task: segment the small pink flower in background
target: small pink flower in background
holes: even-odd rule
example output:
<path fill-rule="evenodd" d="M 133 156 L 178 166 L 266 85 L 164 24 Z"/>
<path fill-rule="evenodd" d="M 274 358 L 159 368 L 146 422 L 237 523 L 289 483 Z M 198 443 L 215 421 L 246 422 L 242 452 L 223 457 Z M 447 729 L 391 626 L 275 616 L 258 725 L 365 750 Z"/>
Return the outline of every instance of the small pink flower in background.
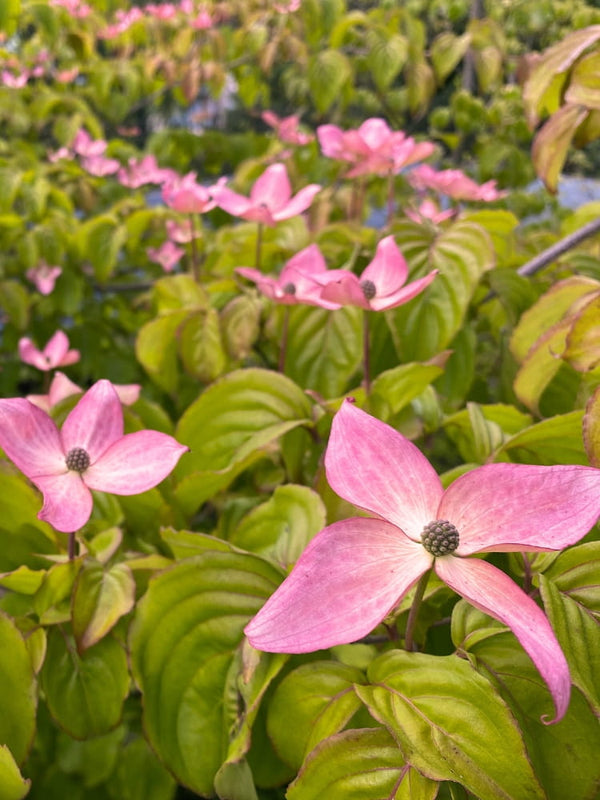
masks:
<path fill-rule="evenodd" d="M 496 181 L 492 180 L 480 185 L 471 179 L 459 170 L 446 170 L 438 171 L 427 165 L 419 165 L 410 172 L 408 179 L 412 186 L 419 191 L 429 189 L 444 194 L 457 200 L 490 202 L 505 197 L 508 192 L 496 190 Z"/>
<path fill-rule="evenodd" d="M 274 112 L 267 110 L 261 114 L 262 120 L 274 130 L 281 141 L 292 144 L 299 145 L 304 145 L 309 143 L 314 140 L 314 136 L 303 132 L 299 128 L 299 115 L 292 115 L 282 118 L 278 117 Z"/>
<path fill-rule="evenodd" d="M 58 367 L 67 366 L 76 363 L 80 360 L 80 352 L 76 350 L 69 350 L 69 339 L 63 331 L 59 330 L 51 337 L 42 352 L 36 348 L 30 338 L 26 337 L 21 338 L 18 343 L 19 355 L 22 361 L 44 371 L 49 371 Z"/>
<path fill-rule="evenodd" d="M 85 158 L 90 157 L 100 156 L 107 150 L 107 142 L 104 140 L 94 140 L 87 132 L 84 128 L 80 128 L 74 138 L 71 146 L 74 152 L 78 155 Z"/>
<path fill-rule="evenodd" d="M 23 88 L 27 83 L 31 73 L 27 70 L 25 70 L 19 74 L 14 74 L 4 69 L 0 74 L 0 78 L 3 84 L 8 88 L 12 88 L 16 89 Z"/>
<path fill-rule="evenodd" d="M 140 159 L 130 158 L 127 167 L 121 167 L 118 172 L 118 179 L 121 184 L 129 188 L 136 188 L 148 184 L 159 184 L 176 179 L 177 175 L 173 170 L 159 167 L 155 155 L 149 154 Z"/>
<path fill-rule="evenodd" d="M 421 223 L 428 221 L 438 224 L 443 221 L 450 218 L 456 213 L 456 209 L 440 210 L 438 206 L 431 200 L 424 200 L 415 211 L 409 208 L 405 209 L 405 215 L 414 222 Z"/>
<path fill-rule="evenodd" d="M 434 270 L 424 277 L 405 285 L 408 275 L 408 267 L 392 236 L 388 236 L 381 240 L 377 247 L 375 256 L 359 277 L 345 269 L 331 270 L 322 276 L 317 276 L 316 280 L 322 284 L 321 298 L 333 304 L 357 306 L 369 310 L 379 311 L 394 308 L 409 301 L 424 290 L 438 274 L 438 270 Z"/>
<path fill-rule="evenodd" d="M 81 167 L 90 174 L 97 177 L 103 177 L 108 175 L 115 174 L 120 170 L 121 164 L 118 160 L 106 157 L 102 155 L 81 157 Z"/>
<path fill-rule="evenodd" d="M 194 19 L 190 20 L 190 24 L 194 29 L 199 30 L 206 30 L 212 28 L 214 24 L 214 21 L 209 12 L 205 9 L 201 9 L 197 15 Z"/>
<path fill-rule="evenodd" d="M 287 4 L 275 3 L 273 4 L 273 8 L 279 13 L 283 14 L 288 13 L 292 13 L 296 11 L 300 8 L 301 4 L 301 0 L 288 0 Z"/>
<path fill-rule="evenodd" d="M 26 399 L 34 405 L 48 413 L 60 402 L 67 398 L 77 394 L 83 393 L 83 389 L 69 379 L 64 373 L 57 371 L 54 375 L 47 395 L 27 395 Z M 112 384 L 122 405 L 132 405 L 138 400 L 142 387 L 138 384 Z"/>
<path fill-rule="evenodd" d="M 74 68 L 61 70 L 54 73 L 54 79 L 60 83 L 72 83 L 78 76 L 80 72 L 79 67 L 72 67 Z"/>
<path fill-rule="evenodd" d="M 55 163 L 62 159 L 73 160 L 73 154 L 68 148 L 63 146 L 56 151 L 48 153 L 48 159 L 51 163 Z"/>
<path fill-rule="evenodd" d="M 174 18 L 177 13 L 177 9 L 172 3 L 165 3 L 161 4 L 147 4 L 144 9 L 147 14 L 161 20 L 168 20 Z"/>
<path fill-rule="evenodd" d="M 122 408 L 113 385 L 108 380 L 100 380 L 86 392 L 67 417 L 60 431 L 48 415 L 27 400 L 19 398 L 0 400 L 0 445 L 8 457 L 44 495 L 44 505 L 37 516 L 62 532 L 75 532 L 88 522 L 92 511 L 93 501 L 90 489 L 121 495 L 137 494 L 153 488 L 173 470 L 180 456 L 189 449 L 167 434 L 146 430 L 124 435 Z"/>
<path fill-rule="evenodd" d="M 321 185 L 311 184 L 305 187 L 292 197 L 292 191 L 286 168 L 283 164 L 274 164 L 266 169 L 254 184 L 248 197 L 239 194 L 224 186 L 215 188 L 213 193 L 218 206 L 234 216 L 272 226 L 277 222 L 297 216 L 310 206 L 315 196 L 321 189 Z"/>
<path fill-rule="evenodd" d="M 92 10 L 90 6 L 80 0 L 50 0 L 50 5 L 63 7 L 73 16 L 79 18 L 84 18 L 90 14 Z"/>
<path fill-rule="evenodd" d="M 163 185 L 162 196 L 165 203 L 171 208 L 181 213 L 204 213 L 214 208 L 217 204 L 214 194 L 215 190 L 223 186 L 226 179 L 222 178 L 214 186 L 206 187 L 197 182 L 195 173 L 190 173 L 183 176 L 176 176 Z"/>
<path fill-rule="evenodd" d="M 36 287 L 42 295 L 49 295 L 54 290 L 56 280 L 62 273 L 61 267 L 48 265 L 44 260 L 37 266 L 26 271 L 26 276 Z"/>
<path fill-rule="evenodd" d="M 166 225 L 166 230 L 168 239 L 173 242 L 179 244 L 189 243 L 194 239 L 201 238 L 201 231 L 196 229 L 190 220 L 186 220 L 181 223 L 174 220 L 167 220 Z"/>
<path fill-rule="evenodd" d="M 582 466 L 536 466 L 502 463 L 485 465 L 459 477 L 445 492 L 435 470 L 417 448 L 394 429 L 345 401 L 334 419 L 325 458 L 327 481 L 339 496 L 376 516 L 345 519 L 326 527 L 311 542 L 288 577 L 244 630 L 254 648 L 271 652 L 304 653 L 355 641 L 366 635 L 384 619 L 426 572 L 433 567 L 439 578 L 478 609 L 509 626 L 531 658 L 551 692 L 556 708 L 554 723 L 564 717 L 570 698 L 569 668 L 549 622 L 539 606 L 502 571 L 473 554 L 491 552 L 557 551 L 580 540 L 597 520 L 600 510 L 600 470 Z"/>
<path fill-rule="evenodd" d="M 321 286 L 315 280 L 316 276 L 326 274 L 327 266 L 320 250 L 316 244 L 312 244 L 295 255 L 284 266 L 279 278 L 268 277 L 255 268 L 240 267 L 235 269 L 237 273 L 254 282 L 262 293 L 267 297 L 276 302 L 287 305 L 304 304 L 315 305 L 331 309 L 340 308 L 337 304 L 330 303 L 321 298 Z"/>
<path fill-rule="evenodd" d="M 185 253 L 184 249 L 179 247 L 170 240 L 165 242 L 158 248 L 148 248 L 146 252 L 150 259 L 161 266 L 165 272 L 171 272 Z"/>
<path fill-rule="evenodd" d="M 323 154 L 331 158 L 346 161 L 355 165 L 348 173 L 348 178 L 366 174 L 388 175 L 397 173 L 406 166 L 428 157 L 434 152 L 434 145 L 429 142 L 418 143 L 411 137 L 407 137 L 403 131 L 392 131 L 384 120 L 379 118 L 372 118 L 365 121 L 358 129 L 345 131 L 334 125 L 324 125 L 317 127 L 317 135 Z"/>

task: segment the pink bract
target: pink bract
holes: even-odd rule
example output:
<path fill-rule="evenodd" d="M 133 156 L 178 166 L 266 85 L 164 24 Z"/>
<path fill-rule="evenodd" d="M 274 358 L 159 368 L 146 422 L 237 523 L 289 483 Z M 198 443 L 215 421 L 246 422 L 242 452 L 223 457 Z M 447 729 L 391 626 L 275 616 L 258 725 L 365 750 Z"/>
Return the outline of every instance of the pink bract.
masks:
<path fill-rule="evenodd" d="M 44 260 L 37 266 L 26 271 L 26 276 L 36 287 L 42 295 L 50 295 L 54 289 L 56 280 L 62 273 L 61 267 L 48 265 Z"/>
<path fill-rule="evenodd" d="M 456 200 L 491 202 L 506 196 L 507 191 L 499 191 L 496 187 L 496 181 L 492 180 L 480 185 L 467 176 L 461 170 L 446 170 L 438 171 L 428 165 L 424 164 L 416 167 L 412 170 L 408 178 L 412 186 L 419 191 L 429 189 L 442 193 Z"/>
<path fill-rule="evenodd" d="M 153 261 L 159 264 L 165 272 L 171 272 L 185 253 L 184 249 L 179 247 L 171 241 L 167 240 L 158 248 L 147 248 L 147 256 Z"/>
<path fill-rule="evenodd" d="M 305 187 L 292 197 L 292 191 L 285 165 L 278 163 L 268 167 L 262 175 L 255 182 L 248 197 L 239 194 L 224 186 L 214 190 L 213 194 L 218 206 L 234 216 L 272 226 L 277 222 L 297 216 L 308 208 L 316 195 L 321 189 L 321 185 L 311 184 Z"/>
<path fill-rule="evenodd" d="M 262 113 L 261 117 L 264 122 L 274 129 L 281 141 L 292 144 L 299 145 L 304 145 L 310 143 L 315 138 L 310 134 L 304 133 L 299 128 L 299 115 L 292 115 L 282 118 L 278 117 L 274 112 L 267 110 Z"/>
<path fill-rule="evenodd" d="M 345 269 L 333 270 L 315 279 L 322 284 L 321 299 L 339 306 L 352 305 L 369 310 L 380 311 L 394 308 L 407 302 L 423 291 L 433 280 L 439 271 L 434 270 L 424 277 L 407 284 L 408 267 L 392 236 L 388 236 L 381 240 L 377 246 L 376 255 L 359 277 Z"/>
<path fill-rule="evenodd" d="M 68 378 L 64 373 L 57 371 L 54 375 L 50 386 L 48 395 L 27 395 L 26 399 L 30 402 L 48 413 L 60 402 L 65 399 L 74 395 L 83 393 L 84 390 Z M 142 387 L 138 384 L 112 384 L 122 405 L 132 405 L 138 400 Z"/>
<path fill-rule="evenodd" d="M 551 692 L 556 711 L 554 723 L 564 717 L 570 698 L 569 667 L 546 616 L 537 604 L 503 572 L 482 559 L 469 558 L 476 553 L 514 551 L 557 551 L 580 540 L 597 520 L 600 510 L 600 470 L 583 466 L 534 466 L 504 463 L 485 465 L 461 476 L 444 491 L 435 470 L 416 447 L 395 430 L 346 401 L 334 419 L 325 458 L 327 481 L 338 495 L 376 517 L 347 519 L 324 528 L 311 542 L 288 577 L 244 630 L 255 648 L 271 652 L 303 653 L 354 641 L 366 635 L 391 612 L 414 584 L 430 569 L 471 604 L 508 626 L 531 658 Z M 430 523 L 441 520 L 450 522 L 458 534 L 458 547 L 453 552 L 435 556 L 423 546 L 422 533 Z"/>
<path fill-rule="evenodd" d="M 236 272 L 254 282 L 263 294 L 276 302 L 287 305 L 302 304 L 315 305 L 331 309 L 340 308 L 337 304 L 321 299 L 321 286 L 314 278 L 327 273 L 327 266 L 320 250 L 316 244 L 312 244 L 295 255 L 286 263 L 279 277 L 275 278 L 265 275 L 255 268 L 236 267 Z"/>
<path fill-rule="evenodd" d="M 59 329 L 47 343 L 43 351 L 39 350 L 28 337 L 21 338 L 18 343 L 19 355 L 22 361 L 44 371 L 48 371 L 58 367 L 72 365 L 80 360 L 80 354 L 78 350 L 69 350 L 69 340 L 65 333 Z"/>
<path fill-rule="evenodd" d="M 43 492 L 44 504 L 38 516 L 61 532 L 75 532 L 88 522 L 92 510 L 93 500 L 90 490 L 104 491 L 120 495 L 131 495 L 149 490 L 162 481 L 173 469 L 181 456 L 188 448 L 167 434 L 146 430 L 124 435 L 122 407 L 113 385 L 108 380 L 100 380 L 86 392 L 67 417 L 60 431 L 48 415 L 27 400 L 19 398 L 0 400 L 0 445 L 9 459 Z"/>
<path fill-rule="evenodd" d="M 366 174 L 388 175 L 397 173 L 406 166 L 428 157 L 434 152 L 434 145 L 429 142 L 418 142 L 401 131 L 392 131 L 384 120 L 379 118 L 372 118 L 365 121 L 358 129 L 345 131 L 334 125 L 323 125 L 317 128 L 317 135 L 323 154 L 331 158 L 346 161 L 355 165 L 348 173 L 348 178 Z"/>
<path fill-rule="evenodd" d="M 164 202 L 172 209 L 185 214 L 197 213 L 201 214 L 213 209 L 217 204 L 215 197 L 215 192 L 223 186 L 225 179 L 220 179 L 215 186 L 205 187 L 197 182 L 195 173 L 190 173 L 182 177 L 176 176 L 164 184 L 162 194 Z"/>

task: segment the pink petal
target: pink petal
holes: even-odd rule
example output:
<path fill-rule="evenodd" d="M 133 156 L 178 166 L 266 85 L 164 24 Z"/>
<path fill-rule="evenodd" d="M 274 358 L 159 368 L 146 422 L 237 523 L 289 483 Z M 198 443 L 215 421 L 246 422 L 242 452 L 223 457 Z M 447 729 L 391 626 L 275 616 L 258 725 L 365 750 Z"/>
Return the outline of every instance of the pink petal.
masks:
<path fill-rule="evenodd" d="M 387 236 L 378 243 L 375 256 L 363 272 L 361 276 L 361 281 L 366 280 L 373 282 L 376 288 L 376 298 L 385 297 L 397 291 L 404 285 L 408 276 L 408 268 L 405 260 L 397 246 L 393 236 Z"/>
<path fill-rule="evenodd" d="M 468 555 L 475 552 L 558 550 L 574 543 L 587 533 L 597 520 L 600 513 L 600 470 L 583 466 L 536 466 L 500 463 L 483 466 L 463 475 L 449 486 L 440 504 L 439 519 L 448 519 L 458 528 L 460 540 L 458 555 Z"/>
<path fill-rule="evenodd" d="M 57 530 L 64 532 L 75 532 L 85 525 L 90 517 L 93 505 L 93 500 L 90 492 L 83 482 L 79 473 L 72 471 L 66 471 L 60 475 L 44 476 L 35 478 L 33 482 L 44 494 L 44 505 L 38 514 L 38 518 L 46 521 Z"/>
<path fill-rule="evenodd" d="M 556 710 L 555 719 L 548 721 L 542 716 L 544 722 L 557 722 L 563 717 L 568 707 L 570 695 L 570 676 L 567 662 L 548 620 L 543 612 L 530 597 L 523 592 L 508 576 L 487 562 L 477 559 L 465 559 L 448 556 L 435 559 L 435 571 L 441 579 L 478 609 L 507 625 L 514 633 L 542 676 L 552 695 Z"/>
<path fill-rule="evenodd" d="M 233 216 L 243 216 L 253 206 L 248 198 L 237 193 L 226 187 L 221 186 L 213 192 L 213 196 L 218 206 Z"/>
<path fill-rule="evenodd" d="M 69 379 L 64 373 L 57 371 L 54 376 L 50 385 L 49 396 L 50 408 L 67 397 L 83 392 L 81 388 Z"/>
<path fill-rule="evenodd" d="M 329 483 L 336 493 L 353 504 L 376 514 L 397 526 L 412 540 L 420 543 L 423 526 L 437 518 L 437 508 L 443 493 L 441 483 L 433 467 L 413 444 L 392 428 L 356 407 L 352 402 L 346 400 L 334 418 L 329 442 L 325 456 L 326 475 Z"/>
<path fill-rule="evenodd" d="M 278 288 L 278 281 L 271 277 L 265 275 L 255 268 L 238 267 L 234 270 L 236 272 L 249 280 L 253 281 L 261 292 L 267 297 L 271 299 L 279 299 Z"/>
<path fill-rule="evenodd" d="M 295 273 L 297 271 L 306 275 L 319 274 L 327 271 L 327 265 L 320 249 L 317 244 L 312 244 L 295 254 L 285 265 L 281 273 L 281 281 L 285 282 L 288 271 Z"/>
<path fill-rule="evenodd" d="M 141 385 L 137 384 L 112 384 L 122 405 L 133 405 L 139 398 L 141 391 Z"/>
<path fill-rule="evenodd" d="M 86 449 L 93 465 L 107 449 L 123 436 L 123 413 L 117 394 L 112 384 L 107 380 L 100 380 L 91 387 L 83 396 L 69 414 L 61 430 L 61 437 L 65 453 L 76 447 Z"/>
<path fill-rule="evenodd" d="M 66 471 L 65 456 L 62 448 L 59 434 L 55 424 L 45 412 L 25 399 L 15 398 L 0 400 L 0 445 L 9 459 L 30 479 L 40 475 L 54 475 Z"/>
<path fill-rule="evenodd" d="M 321 186 L 316 184 L 310 184 L 299 191 L 283 208 L 273 211 L 273 220 L 278 221 L 292 218 L 305 211 L 311 204 L 316 194 L 321 190 Z"/>
<path fill-rule="evenodd" d="M 62 330 L 58 330 L 50 339 L 47 343 L 43 351 L 44 356 L 47 358 L 49 363 L 53 366 L 61 364 L 69 349 L 69 341 L 67 336 Z"/>
<path fill-rule="evenodd" d="M 326 124 L 328 125 L 322 125 L 317 128 L 317 136 L 323 155 L 331 158 L 338 159 L 342 158 L 343 146 L 343 133 L 341 129 L 334 125 Z"/>
<path fill-rule="evenodd" d="M 371 150 L 376 150 L 386 144 L 387 144 L 392 134 L 392 131 L 384 120 L 380 118 L 370 118 L 361 124 L 358 129 L 358 133 Z"/>
<path fill-rule="evenodd" d="M 327 282 L 323 287 L 321 293 L 321 297 L 329 302 L 341 305 L 354 305 L 368 310 L 370 307 L 369 301 L 367 300 L 361 287 L 359 278 L 354 274 L 344 270 L 336 270 L 337 277 L 334 279 L 331 273 L 327 277 Z"/>
<path fill-rule="evenodd" d="M 252 188 L 250 194 L 250 199 L 253 205 L 259 205 L 263 204 L 272 210 L 279 209 L 286 205 L 291 196 L 291 187 L 285 166 L 282 164 L 273 164 L 265 170 L 261 176 L 257 179 Z"/>
<path fill-rule="evenodd" d="M 131 495 L 146 491 L 160 483 L 174 468 L 182 454 L 189 450 L 187 446 L 179 444 L 174 438 L 166 434 L 151 430 L 145 430 L 125 435 L 113 444 L 83 475 L 85 482 L 89 488 L 121 495 Z"/>
<path fill-rule="evenodd" d="M 288 577 L 246 627 L 245 632 L 254 648 L 270 652 L 303 653 L 352 642 L 364 636 L 380 623 L 431 565 L 432 559 L 421 546 L 410 541 L 395 527 L 381 520 L 355 518 L 336 523 L 322 530 L 310 543 Z"/>
<path fill-rule="evenodd" d="M 47 360 L 34 344 L 30 338 L 26 337 L 22 337 L 18 342 L 19 357 L 24 363 L 29 364 L 43 371 L 47 371 L 51 368 Z"/>
<path fill-rule="evenodd" d="M 377 311 L 391 309 L 408 302 L 422 292 L 434 279 L 438 273 L 437 269 L 431 272 L 426 276 L 410 283 L 388 296 L 380 298 L 376 296 L 370 301 L 370 306 L 372 310 Z"/>

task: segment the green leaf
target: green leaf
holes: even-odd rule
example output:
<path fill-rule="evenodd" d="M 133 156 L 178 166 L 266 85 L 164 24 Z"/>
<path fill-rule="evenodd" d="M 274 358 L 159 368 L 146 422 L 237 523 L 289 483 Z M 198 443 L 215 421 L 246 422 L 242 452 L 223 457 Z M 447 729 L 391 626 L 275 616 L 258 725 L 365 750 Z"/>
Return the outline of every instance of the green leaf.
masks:
<path fill-rule="evenodd" d="M 71 599 L 74 583 L 81 566 L 81 559 L 76 559 L 53 565 L 47 570 L 42 583 L 33 598 L 32 603 L 33 608 L 41 623 L 45 625 L 58 623 L 67 621 L 71 619 Z"/>
<path fill-rule="evenodd" d="M 13 34 L 16 28 L 21 7 L 20 0 L 4 0 L 0 5 L 0 30 L 1 30 L 9 35 Z"/>
<path fill-rule="evenodd" d="M 26 796 L 30 789 L 31 781 L 22 777 L 18 767 L 9 749 L 6 745 L 0 745 L 0 800 L 21 800 Z"/>
<path fill-rule="evenodd" d="M 116 769 L 108 782 L 110 796 L 122 800 L 173 800 L 176 788 L 175 781 L 165 768 L 161 765 L 157 758 L 143 738 L 139 737 L 130 741 L 119 751 Z"/>
<path fill-rule="evenodd" d="M 184 464 L 174 470 L 178 485 L 176 491 L 177 498 L 184 507 L 192 511 L 217 492 L 223 489 L 254 460 L 261 456 L 261 451 L 289 430 L 310 423 L 311 405 L 302 390 L 287 377 L 267 370 L 253 368 L 231 372 L 207 388 L 186 411 L 180 420 L 175 434 L 178 441 L 188 445 L 191 451 Z"/>
<path fill-rule="evenodd" d="M 367 673 L 371 686 L 356 686 L 356 691 L 376 719 L 386 726 L 398 743 L 408 763 L 435 780 L 457 781 L 482 800 L 511 800 L 544 799 L 544 794 L 532 770 L 521 734 L 509 709 L 490 683 L 475 671 L 469 663 L 454 656 L 437 657 L 423 654 L 394 651 L 383 655 L 371 663 Z"/>
<path fill-rule="evenodd" d="M 261 301 L 254 295 L 246 294 L 236 297 L 230 301 L 221 312 L 220 319 L 224 342 L 226 350 L 230 357 L 237 360 L 245 359 L 249 356 L 260 333 L 260 316 L 262 305 Z"/>
<path fill-rule="evenodd" d="M 502 404 L 481 405 L 474 403 L 467 403 L 467 408 L 447 417 L 444 426 L 448 434 L 457 447 L 461 456 L 466 462 L 485 463 L 496 450 L 513 435 L 530 425 L 532 417 L 518 410 L 513 406 Z"/>
<path fill-rule="evenodd" d="M 576 315 L 571 328 L 567 335 L 566 346 L 562 356 L 574 369 L 585 372 L 597 367 L 600 362 L 600 327 L 597 322 L 600 317 L 600 295 L 595 295 Z"/>
<path fill-rule="evenodd" d="M 574 411 L 569 413 L 552 417 L 527 428 L 508 439 L 496 453 L 496 460 L 508 460 L 521 463 L 548 465 L 561 464 L 576 464 L 589 465 L 581 434 L 583 415 L 581 411 Z"/>
<path fill-rule="evenodd" d="M 308 70 L 308 80 L 310 92 L 319 113 L 324 114 L 340 97 L 342 91 L 352 78 L 353 69 L 350 62 L 346 56 L 338 50 L 326 49 L 312 57 Z"/>
<path fill-rule="evenodd" d="M 596 796 L 599 778 L 597 754 L 600 747 L 600 729 L 598 721 L 577 689 L 573 689 L 569 708 L 566 715 L 558 724 L 546 725 L 541 722 L 542 714 L 552 714 L 553 706 L 549 691 L 529 658 L 512 633 L 500 624 L 461 600 L 454 607 L 452 621 L 452 636 L 455 645 L 464 652 L 480 671 L 496 683 L 513 710 L 525 735 L 527 747 L 536 773 L 542 781 L 549 800 L 589 800 Z M 569 759 L 563 758 L 568 751 Z"/>
<path fill-rule="evenodd" d="M 76 740 L 61 730 L 57 738 L 55 759 L 63 772 L 72 775 L 76 775 L 81 784 L 89 789 L 103 783 L 113 772 L 122 747 L 126 731 L 125 726 L 120 726 L 107 734 L 82 741 Z"/>
<path fill-rule="evenodd" d="M 129 691 L 129 676 L 125 651 L 119 642 L 108 635 L 81 655 L 77 654 L 74 641 L 63 631 L 54 628 L 49 634 L 47 654 L 41 673 L 41 680 L 47 704 L 52 716 L 60 726 L 76 739 L 84 739 L 105 734 L 118 725 L 121 718 L 123 703 Z"/>
<path fill-rule="evenodd" d="M 529 351 L 515 377 L 513 388 L 518 399 L 528 408 L 539 415 L 539 403 L 543 393 L 557 374 L 563 363 L 558 355 L 565 349 L 567 337 L 572 321 L 568 316 L 555 325 L 536 341 Z"/>
<path fill-rule="evenodd" d="M 131 610 L 135 601 L 135 583 L 130 569 L 124 564 L 115 564 L 107 568 L 95 560 L 87 559 L 78 575 L 73 595 L 72 608 L 72 628 L 80 653 L 95 644 L 109 632 L 120 618 Z"/>
<path fill-rule="evenodd" d="M 439 376 L 443 374 L 443 368 L 434 364 L 409 363 L 400 365 L 379 374 L 372 383 L 370 398 L 371 409 L 375 416 L 385 421 L 405 407 Z"/>
<path fill-rule="evenodd" d="M 31 659 L 22 635 L 10 618 L 0 611 L 0 707 L 3 711 L 0 715 L 0 742 L 10 748 L 10 753 L 3 751 L 0 760 L 0 775 L 3 769 L 11 775 L 11 754 L 18 765 L 25 760 L 35 733 L 36 706 L 37 698 L 36 684 Z M 1 779 L 0 787 L 4 787 Z"/>
<path fill-rule="evenodd" d="M 274 560 L 283 567 L 287 568 L 295 563 L 309 542 L 326 524 L 326 513 L 324 505 L 319 495 L 308 487 L 290 484 L 277 487 L 269 500 L 251 511 L 245 516 L 229 538 L 232 543 L 244 549 Z"/>
<path fill-rule="evenodd" d="M 403 762 L 402 754 L 391 735 L 383 728 L 344 731 L 325 740 L 312 751 L 295 781 L 289 786 L 286 796 L 289 800 L 348 800 L 353 797 L 367 800 L 435 800 L 439 785 Z"/>
<path fill-rule="evenodd" d="M 177 342 L 176 335 L 180 326 L 188 316 L 188 312 L 182 310 L 159 317 L 143 325 L 138 334 L 135 346 L 136 358 L 156 384 L 165 391 L 169 393 L 174 393 L 178 383 Z"/>
<path fill-rule="evenodd" d="M 109 215 L 105 214 L 91 219 L 81 224 L 76 234 L 76 238 L 79 248 L 80 258 L 84 261 L 88 261 L 92 265 L 96 279 L 102 283 L 109 279 L 117 263 L 119 252 L 126 240 L 127 234 L 126 228 Z"/>
<path fill-rule="evenodd" d="M 178 347 L 183 365 L 188 374 L 204 383 L 209 383 L 213 381 L 223 373 L 226 367 L 226 357 L 221 337 L 218 312 L 212 308 L 192 312 L 178 329 Z"/>
<path fill-rule="evenodd" d="M 583 436 L 585 449 L 591 465 L 596 467 L 600 467 L 600 386 L 594 393 L 586 405 L 583 421 Z"/>
<path fill-rule="evenodd" d="M 295 769 L 299 769 L 306 755 L 320 742 L 343 729 L 362 705 L 354 691 L 354 683 L 365 683 L 365 676 L 361 670 L 334 661 L 317 661 L 299 667 L 285 677 L 276 690 L 268 706 L 267 729 L 271 741 L 279 757 Z"/>
<path fill-rule="evenodd" d="M 407 61 L 408 55 L 408 43 L 405 37 L 396 33 L 385 35 L 372 30 L 367 37 L 367 45 L 370 49 L 366 61 L 376 86 L 381 91 L 387 90 Z"/>
<path fill-rule="evenodd" d="M 29 323 L 30 299 L 29 295 L 26 289 L 16 281 L 12 280 L 0 281 L 0 306 L 12 324 L 20 331 L 24 331 Z"/>
<path fill-rule="evenodd" d="M 430 48 L 430 55 L 434 71 L 438 85 L 441 85 L 452 72 L 463 58 L 469 47 L 472 37 L 468 34 L 458 36 L 450 32 L 442 32 L 432 42 Z"/>
<path fill-rule="evenodd" d="M 152 579 L 147 592 L 138 605 L 130 633 L 130 650 L 134 677 L 144 696 L 144 727 L 150 743 L 163 762 L 182 784 L 203 795 L 212 795 L 215 774 L 227 756 L 229 732 L 238 720 L 232 717 L 225 693 L 229 683 L 228 674 L 243 636 L 243 627 L 280 583 L 282 573 L 256 556 L 211 551 L 200 556 L 183 561 Z"/>
<path fill-rule="evenodd" d="M 565 105 L 553 114 L 536 135 L 532 147 L 532 158 L 534 167 L 538 175 L 543 181 L 549 191 L 556 192 L 560 174 L 573 138 L 577 130 L 584 122 L 590 112 L 580 105 Z"/>
<path fill-rule="evenodd" d="M 153 286 L 153 298 L 159 315 L 169 314 L 170 312 L 185 309 L 208 309 L 209 305 L 208 296 L 203 288 L 190 275 L 180 274 L 159 279 Z"/>
<path fill-rule="evenodd" d="M 286 373 L 302 387 L 318 392 L 326 398 L 340 396 L 348 387 L 348 383 L 360 365 L 362 353 L 362 312 L 359 308 L 347 307 L 333 311 L 298 305 L 293 307 L 290 311 L 286 358 Z"/>
<path fill-rule="evenodd" d="M 573 684 L 579 688 L 588 701 L 596 715 L 600 717 L 600 684 L 598 680 L 600 673 L 600 604 L 597 589 L 600 584 L 600 542 L 590 542 L 571 548 L 560 555 L 543 575 L 539 576 L 541 594 L 545 610 L 568 661 Z"/>
<path fill-rule="evenodd" d="M 416 251 L 410 252 L 410 264 L 420 263 L 419 275 L 433 268 L 438 268 L 440 273 L 428 288 L 416 298 L 392 312 L 386 314 L 397 349 L 403 360 L 425 361 L 446 348 L 461 327 L 469 304 L 482 274 L 493 266 L 494 257 L 490 238 L 486 231 L 477 224 L 459 221 L 438 236 L 431 246 L 424 242 Z M 409 258 L 400 241 L 405 257 Z"/>
<path fill-rule="evenodd" d="M 579 59 L 575 64 L 573 69 L 569 75 L 569 85 L 564 99 L 567 104 L 576 104 L 590 108 L 600 109 L 600 91 L 598 84 L 597 77 L 600 71 L 600 52 L 596 51 L 588 54 Z"/>

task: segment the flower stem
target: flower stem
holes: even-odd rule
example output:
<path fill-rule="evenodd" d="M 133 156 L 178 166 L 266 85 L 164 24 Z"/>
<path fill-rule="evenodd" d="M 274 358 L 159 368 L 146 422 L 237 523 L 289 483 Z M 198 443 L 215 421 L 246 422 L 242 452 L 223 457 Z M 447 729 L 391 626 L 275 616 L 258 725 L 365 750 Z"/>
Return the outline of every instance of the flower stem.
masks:
<path fill-rule="evenodd" d="M 76 536 L 76 532 L 70 532 L 68 535 L 68 557 L 69 561 L 73 561 L 76 555 L 77 543 Z"/>
<path fill-rule="evenodd" d="M 260 270 L 261 260 L 262 239 L 263 235 L 263 223 L 258 221 L 257 237 L 256 241 L 255 262 L 255 268 Z"/>
<path fill-rule="evenodd" d="M 189 217 L 191 240 L 190 240 L 192 259 L 191 258 L 192 266 L 192 273 L 194 280 L 198 283 L 200 280 L 200 265 L 198 251 L 196 241 L 196 233 L 194 215 L 190 212 Z"/>
<path fill-rule="evenodd" d="M 368 310 L 364 308 L 363 313 L 363 361 L 364 383 L 365 391 L 367 395 L 370 393 L 370 368 L 369 345 L 369 321 Z"/>
<path fill-rule="evenodd" d="M 288 336 L 289 328 L 290 306 L 286 304 L 284 311 L 283 322 L 282 326 L 280 350 L 278 366 L 278 371 L 282 374 L 284 374 L 285 368 L 286 357 Z"/>
<path fill-rule="evenodd" d="M 431 570 L 428 570 L 420 579 L 417 585 L 412 605 L 409 612 L 405 634 L 405 649 L 412 652 L 415 648 L 413 636 L 418 614 L 429 578 Z"/>
<path fill-rule="evenodd" d="M 386 225 L 389 227 L 391 223 L 394 212 L 395 207 L 394 186 L 394 176 L 393 171 L 390 171 L 388 178 L 388 186 L 387 209 L 387 218 Z"/>

